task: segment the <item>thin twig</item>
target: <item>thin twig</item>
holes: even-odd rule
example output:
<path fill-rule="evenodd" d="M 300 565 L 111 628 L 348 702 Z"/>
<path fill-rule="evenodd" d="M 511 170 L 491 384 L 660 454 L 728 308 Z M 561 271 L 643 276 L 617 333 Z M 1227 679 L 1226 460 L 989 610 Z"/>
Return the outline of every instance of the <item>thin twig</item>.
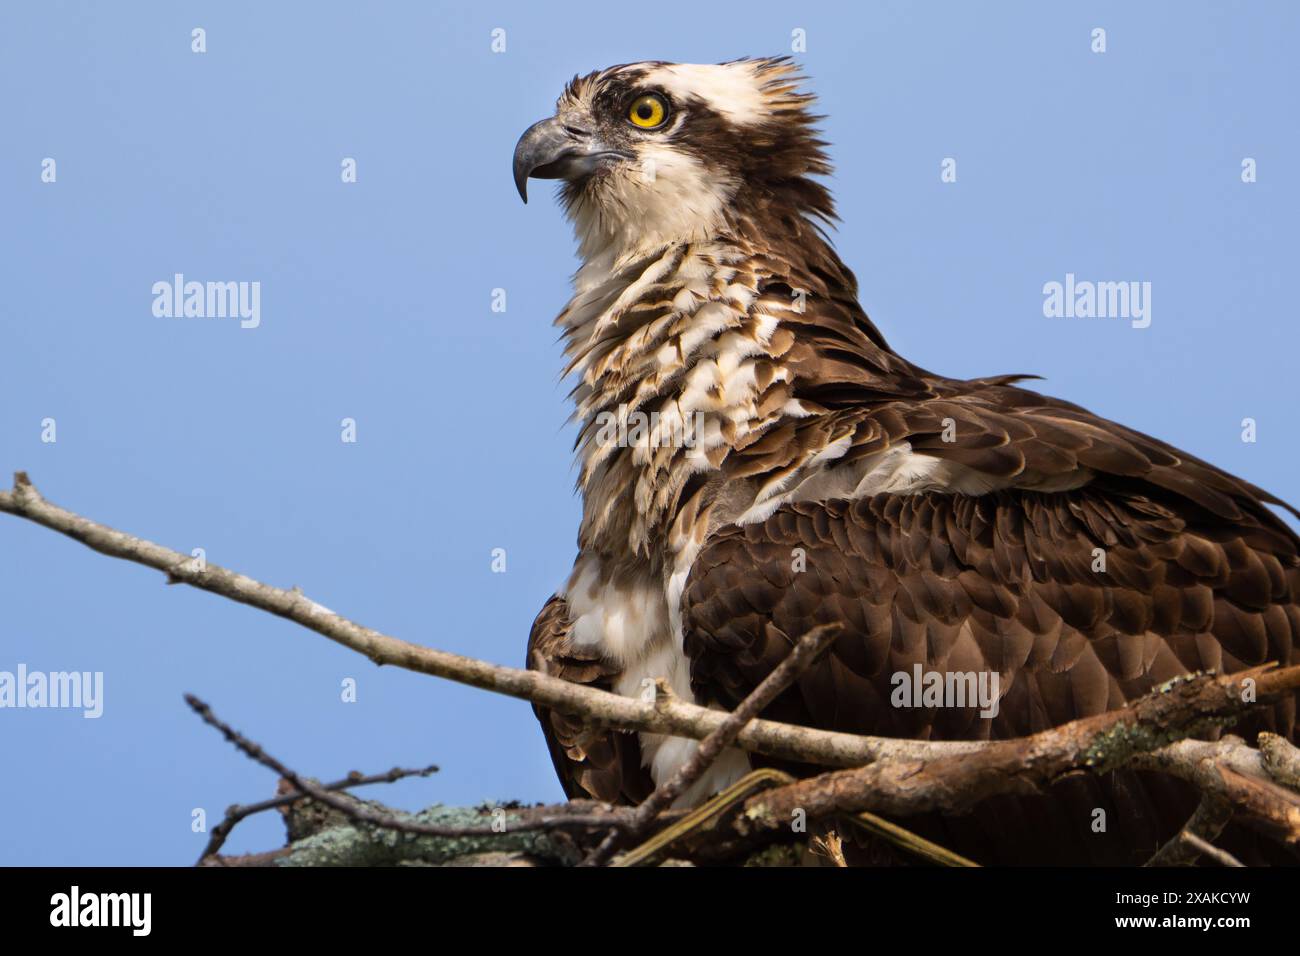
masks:
<path fill-rule="evenodd" d="M 447 837 L 488 836 L 502 832 L 500 828 L 489 825 L 478 827 L 450 827 L 427 824 L 377 811 L 358 801 L 344 798 L 301 776 L 268 753 L 259 745 L 247 739 L 217 717 L 207 704 L 193 695 L 186 694 L 185 700 L 204 722 L 213 727 L 248 757 L 268 768 L 287 780 L 297 789 L 313 800 L 338 811 L 354 823 L 415 835 Z M 538 829 L 607 827 L 621 824 L 620 815 L 612 812 L 610 815 L 568 814 L 512 822 L 508 828 L 513 832 Z M 630 813 L 623 818 L 630 821 Z"/>
<path fill-rule="evenodd" d="M 1195 848 L 1201 854 L 1212 859 L 1226 867 L 1245 867 L 1242 863 L 1226 851 L 1209 843 L 1194 833 L 1189 832 L 1184 835 L 1184 840 Z"/>
<path fill-rule="evenodd" d="M 927 839 L 890 820 L 865 811 L 844 819 L 909 855 L 939 866 L 952 867 L 978 867 L 977 863 L 941 845 Z"/>
<path fill-rule="evenodd" d="M 251 804 L 233 805 L 227 809 L 224 820 L 212 829 L 209 842 L 200 855 L 198 863 L 220 850 L 237 824 L 248 817 L 258 813 L 292 804 L 307 798 L 307 794 L 298 789 L 290 793 Z M 390 783 L 416 776 L 424 777 L 440 771 L 436 764 L 424 768 L 412 769 L 394 768 L 384 773 L 364 775 L 354 771 L 344 778 L 333 782 L 321 785 L 323 789 L 334 792 L 375 784 Z"/>

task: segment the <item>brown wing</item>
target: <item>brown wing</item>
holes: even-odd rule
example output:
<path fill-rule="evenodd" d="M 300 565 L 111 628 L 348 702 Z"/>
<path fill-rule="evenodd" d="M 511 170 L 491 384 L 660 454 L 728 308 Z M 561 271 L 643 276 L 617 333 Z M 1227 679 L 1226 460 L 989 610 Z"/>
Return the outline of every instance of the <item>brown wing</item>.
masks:
<path fill-rule="evenodd" d="M 635 734 L 587 728 L 582 720 L 539 706 L 535 707 L 557 774 L 569 799 L 592 799 L 621 804 L 639 804 L 654 788 L 648 773 L 641 765 L 639 744 Z M 570 645 L 566 601 L 554 595 L 537 616 L 529 636 L 527 667 L 575 683 L 610 690 L 618 671 L 588 651 Z"/>
<path fill-rule="evenodd" d="M 864 387 L 822 378 L 834 369 L 815 355 L 799 373 L 811 375 L 809 381 L 796 381 L 795 394 L 804 408 L 821 414 L 783 421 L 743 447 L 730 450 L 721 467 L 728 479 L 781 480 L 838 441 L 849 446 L 826 470 L 847 469 L 882 453 L 904 447 L 995 484 L 1048 490 L 1077 484 L 1091 476 L 1106 477 L 1114 489 L 1127 483 L 1133 493 L 1172 493 L 1228 521 L 1236 521 L 1245 507 L 1270 527 L 1284 529 L 1284 525 L 1261 508 L 1261 503 L 1280 505 L 1299 515 L 1291 506 L 1259 488 L 1152 437 L 1100 418 L 1080 407 L 995 380 L 959 381 L 931 379 L 929 385 L 944 392 L 938 397 L 897 398 L 871 405 L 839 407 L 845 396 L 867 395 Z"/>
<path fill-rule="evenodd" d="M 787 505 L 759 524 L 725 528 L 711 539 L 693 566 L 683 599 L 685 643 L 697 696 L 732 707 L 786 655 L 792 640 L 813 624 L 838 621 L 847 626 L 830 653 L 764 714 L 774 719 L 857 733 L 938 739 L 1015 737 L 1117 707 L 1173 676 L 1204 668 L 1230 672 L 1267 661 L 1293 662 L 1300 625 L 1300 565 L 1296 538 L 1262 508 L 1243 506 L 1232 523 L 1207 508 L 1159 491 L 1140 496 L 1098 484 L 1070 492 L 1003 491 L 977 496 L 926 493 Z M 1177 788 L 1160 790 L 1133 774 L 1116 774 L 1103 784 L 1087 778 L 1056 788 L 1051 801 L 1001 801 L 973 820 L 948 821 L 948 837 L 983 860 L 1042 861 L 1047 847 L 1062 861 L 1126 862 L 1142 858 L 1184 821 L 1191 806 Z M 996 718 L 981 719 L 976 708 L 902 708 L 891 705 L 891 676 L 919 665 L 926 671 L 997 672 L 1004 695 Z M 1237 731 L 1295 734 L 1295 701 L 1290 699 Z M 1094 834 L 1092 811 L 1108 807 L 1110 834 Z M 1105 571 L 1092 570 L 1104 553 Z"/>

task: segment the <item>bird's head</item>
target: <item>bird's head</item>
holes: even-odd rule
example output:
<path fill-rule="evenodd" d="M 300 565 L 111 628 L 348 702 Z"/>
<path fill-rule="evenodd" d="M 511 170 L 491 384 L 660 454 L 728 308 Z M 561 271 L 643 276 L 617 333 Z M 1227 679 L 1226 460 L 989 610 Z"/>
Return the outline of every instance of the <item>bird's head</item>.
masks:
<path fill-rule="evenodd" d="M 559 99 L 555 114 L 531 126 L 517 142 L 513 165 L 514 181 L 525 203 L 528 178 L 564 180 L 561 196 L 576 229 L 584 258 L 601 251 L 617 256 L 678 241 L 699 241 L 752 225 L 779 225 L 784 217 L 829 220 L 835 214 L 828 191 L 808 176 L 831 171 L 808 109 L 813 97 L 798 91 L 798 69 L 784 57 L 703 65 L 650 62 L 621 65 L 572 79 Z"/>

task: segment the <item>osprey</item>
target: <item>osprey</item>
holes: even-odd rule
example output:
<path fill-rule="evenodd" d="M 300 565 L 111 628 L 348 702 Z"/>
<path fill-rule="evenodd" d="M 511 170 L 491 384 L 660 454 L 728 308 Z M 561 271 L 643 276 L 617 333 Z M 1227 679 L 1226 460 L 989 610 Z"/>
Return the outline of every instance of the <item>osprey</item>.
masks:
<path fill-rule="evenodd" d="M 818 177 L 831 171 L 795 67 L 783 57 L 704 65 L 649 62 L 617 66 L 570 81 L 552 116 L 526 130 L 516 148 L 512 172 L 524 200 L 528 178 L 558 179 L 582 258 L 571 300 L 558 318 L 573 390 L 583 508 L 576 562 L 565 586 L 542 608 L 529 637 L 528 667 L 628 696 L 660 677 L 683 699 L 728 710 L 739 703 L 814 624 L 845 625 L 827 654 L 763 714 L 772 719 L 851 733 L 930 739 L 994 739 L 1025 735 L 1117 707 L 1179 674 L 1293 662 L 1300 623 L 1300 540 L 1268 507 L 1279 499 L 1163 442 L 1015 384 L 1029 375 L 958 380 L 928 372 L 894 352 L 858 304 L 856 280 L 826 238 L 834 203 Z M 982 862 L 1130 862 L 1143 860 L 1185 821 L 1195 799 L 1171 780 L 1125 771 L 1061 781 L 1045 797 L 991 799 L 969 818 L 909 820 L 907 824 Z M 698 744 L 675 737 L 612 732 L 542 707 L 538 712 L 559 777 L 569 796 L 635 804 L 675 771 Z M 898 694 L 899 683 L 929 675 L 981 675 L 996 692 L 996 707 Z M 681 802 L 696 804 L 768 760 L 733 750 L 719 759 Z M 1295 734 L 1294 698 L 1240 724 L 1235 732 Z"/>

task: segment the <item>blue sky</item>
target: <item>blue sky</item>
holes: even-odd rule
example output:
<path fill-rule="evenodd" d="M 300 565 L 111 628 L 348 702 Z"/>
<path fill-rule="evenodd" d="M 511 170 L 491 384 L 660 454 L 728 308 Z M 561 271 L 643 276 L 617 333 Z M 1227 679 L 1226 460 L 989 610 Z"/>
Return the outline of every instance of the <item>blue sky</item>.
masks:
<path fill-rule="evenodd" d="M 790 52 L 792 30 L 807 33 L 801 60 L 824 114 L 842 223 L 834 240 L 860 279 L 862 304 L 898 350 L 929 369 L 959 376 L 1035 371 L 1041 389 L 1174 443 L 1294 501 L 1300 498 L 1295 466 L 1295 297 L 1300 6 L 1291 4 L 747 3 L 746 10 L 667 0 L 648 5 L 491 3 L 10 3 L 0 6 L 0 333 L 0 475 L 25 468 L 49 499 L 101 521 L 308 595 L 363 623 L 415 642 L 520 665 L 530 621 L 571 565 L 578 517 L 559 350 L 552 325 L 575 265 L 569 231 L 543 183 L 520 205 L 508 172 L 514 142 L 575 73 L 642 58 L 702 62 Z M 374 794 L 402 806 L 561 797 L 528 705 L 369 662 L 297 626 L 101 556 L 39 527 L 0 515 L 0 669 L 103 671 L 104 716 L 57 710 L 0 710 L 0 864 L 187 864 L 207 839 L 191 830 L 191 812 L 269 796 L 275 782 L 187 712 L 180 695 L 192 691 L 298 771 L 331 779 L 350 771 L 438 763 L 442 773 Z M 1083 280 L 1151 282 L 1151 324 L 1043 317 L 1043 286 L 1070 273 Z M 155 317 L 151 287 L 178 272 L 196 280 L 261 282 L 261 323 Z M 268 849 L 283 842 L 279 822 L 267 815 L 239 827 L 228 850 Z M 191 53 L 192 28 L 206 29 L 207 53 Z M 341 183 L 343 158 L 356 159 L 358 182 Z M 506 548 L 507 573 L 491 572 L 492 549 Z M 341 419 L 357 421 L 357 442 L 340 441 Z M 957 182 L 940 182 L 940 163 L 955 158 Z M 1258 182 L 1240 181 L 1244 158 L 1256 160 Z M 344 679 L 358 681 L 357 702 L 340 701 Z M 1241 441 L 1245 417 L 1257 420 L 1258 441 Z M 491 52 L 492 29 L 506 30 L 506 52 Z M 43 159 L 56 160 L 57 182 L 41 182 Z M 1106 29 L 1106 53 L 1090 50 L 1095 27 Z M 490 310 L 496 288 L 507 290 L 505 313 Z M 44 419 L 54 418 L 57 442 L 41 441 Z"/>

